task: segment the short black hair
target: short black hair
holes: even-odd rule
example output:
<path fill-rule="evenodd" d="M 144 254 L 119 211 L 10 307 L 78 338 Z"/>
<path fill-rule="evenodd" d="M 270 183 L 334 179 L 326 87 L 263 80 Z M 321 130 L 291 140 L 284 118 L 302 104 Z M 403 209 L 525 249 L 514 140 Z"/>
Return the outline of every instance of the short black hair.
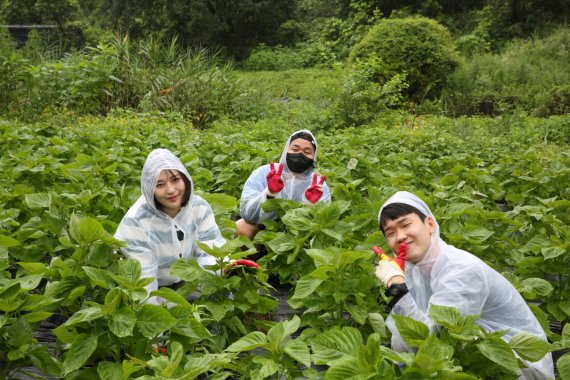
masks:
<path fill-rule="evenodd" d="M 301 131 L 302 132 L 295 133 L 295 134 L 291 136 L 290 143 L 294 140 L 297 139 L 303 139 L 310 142 L 312 145 L 314 150 L 316 151 L 316 144 L 314 138 L 311 134 L 307 132 Z"/>
<path fill-rule="evenodd" d="M 379 224 L 379 228 L 384 235 L 384 230 L 383 228 L 387 220 L 395 220 L 403 216 L 413 213 L 419 216 L 422 222 L 424 222 L 427 216 L 415 207 L 405 203 L 393 203 L 386 206 L 382 211 L 380 217 Z"/>

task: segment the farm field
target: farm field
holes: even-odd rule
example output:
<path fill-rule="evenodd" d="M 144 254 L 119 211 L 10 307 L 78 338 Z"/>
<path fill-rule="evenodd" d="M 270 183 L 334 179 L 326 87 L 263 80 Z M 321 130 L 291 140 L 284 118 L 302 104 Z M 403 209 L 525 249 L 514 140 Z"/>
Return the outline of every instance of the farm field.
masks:
<path fill-rule="evenodd" d="M 180 157 L 192 176 L 196 192 L 211 204 L 228 245 L 208 252 L 217 257 L 220 268 L 224 257 L 239 258 L 255 252 L 252 243 L 233 238 L 242 186 L 254 168 L 278 159 L 291 132 L 311 125 L 292 123 L 286 116 L 235 123 L 222 119 L 209 129 L 197 130 L 175 114 L 116 111 L 104 117 L 52 114 L 37 122 L 0 120 L 0 333 L 0 378 L 15 378 L 33 367 L 42 374 L 38 378 L 92 379 L 295 378 L 324 379 L 369 378 L 486 378 L 499 372 L 502 379 L 517 378 L 518 364 L 512 350 L 529 359 L 546 350 L 555 351 L 561 378 L 570 379 L 570 353 L 560 357 L 570 346 L 570 175 L 570 116 L 537 118 L 515 115 L 496 118 L 452 118 L 387 114 L 370 125 L 357 128 L 314 130 L 320 146 L 318 172 L 326 175 L 333 202 L 312 207 L 289 201 L 271 200 L 265 206 L 283 217 L 257 236 L 255 243 L 264 245 L 269 253 L 258 261 L 263 269 L 234 276 L 216 276 L 192 262 L 177 262 L 172 271 L 187 284 L 176 291 L 162 288 L 156 293 L 171 302 L 171 308 L 143 304 L 145 280 L 139 278 L 141 266 L 114 253 L 122 245 L 112 237 L 121 218 L 140 195 L 140 173 L 148 152 L 156 148 L 167 148 Z M 388 249 L 375 221 L 381 204 L 397 190 L 409 190 L 421 196 L 436 214 L 444 241 L 477 255 L 507 277 L 528 302 L 549 336 L 548 348 L 534 342 L 510 346 L 466 323 L 454 310 L 437 310 L 437 318 L 451 332 L 446 338 L 431 336 L 419 325 L 407 325 L 408 338 L 420 351 L 416 354 L 400 354 L 388 348 L 389 333 L 384 324 L 386 299 L 373 271 L 378 260 L 370 248 L 376 244 Z M 280 320 L 274 285 L 288 288 L 285 298 L 296 312 Z M 37 331 L 49 320 L 55 342 L 48 346 L 38 339 Z M 183 298 L 201 286 L 202 296 L 193 303 Z"/>

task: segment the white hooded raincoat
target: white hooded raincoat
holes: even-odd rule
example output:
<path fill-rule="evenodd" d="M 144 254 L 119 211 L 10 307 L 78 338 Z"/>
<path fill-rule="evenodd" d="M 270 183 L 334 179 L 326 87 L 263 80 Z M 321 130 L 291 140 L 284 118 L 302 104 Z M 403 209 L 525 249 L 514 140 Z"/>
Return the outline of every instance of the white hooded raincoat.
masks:
<path fill-rule="evenodd" d="M 170 275 L 170 266 L 179 259 L 188 260 L 192 258 L 196 260 L 201 267 L 215 264 L 215 258 L 207 254 L 197 246 L 196 241 L 212 246 L 220 246 L 226 243 L 216 223 L 213 212 L 209 204 L 202 198 L 194 194 L 193 183 L 190 175 L 180 160 L 167 149 L 156 149 L 150 153 L 143 167 L 141 181 L 142 194 L 136 202 L 128 211 L 120 223 L 115 235 L 117 239 L 125 241 L 127 245 L 123 250 L 126 256 L 139 260 L 142 269 L 141 278 L 152 277 L 156 279 L 145 287 L 149 292 L 157 290 L 158 286 L 170 285 L 180 280 Z M 188 178 L 191 184 L 189 201 L 174 218 L 159 210 L 156 206 L 154 198 L 154 192 L 160 172 L 165 169 L 175 169 Z M 177 236 L 177 229 L 183 233 L 183 239 L 179 240 Z M 147 302 L 152 303 L 159 303 L 155 296 Z"/>

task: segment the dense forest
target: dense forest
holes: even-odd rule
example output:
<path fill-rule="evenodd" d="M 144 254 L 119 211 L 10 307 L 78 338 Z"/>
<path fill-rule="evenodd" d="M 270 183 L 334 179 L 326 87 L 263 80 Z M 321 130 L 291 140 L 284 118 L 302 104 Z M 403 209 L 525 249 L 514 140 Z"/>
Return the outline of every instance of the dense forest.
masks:
<path fill-rule="evenodd" d="M 325 98 L 332 116 L 322 123 L 322 127 L 361 125 L 373 120 L 380 111 L 400 110 L 414 114 L 475 115 L 495 116 L 516 111 L 539 117 L 566 114 L 570 105 L 570 32 L 568 28 L 569 1 L 510 0 L 450 1 L 327 1 L 307 0 L 285 1 L 268 0 L 220 1 L 141 1 L 1 0 L 0 5 L 0 88 L 7 96 L 0 100 L 0 113 L 32 119 L 49 108 L 67 108 L 82 112 L 104 114 L 115 108 L 180 112 L 201 128 L 222 115 L 240 119 L 256 117 L 260 95 L 251 92 L 268 93 L 257 84 L 245 83 L 239 73 L 304 69 L 327 70 L 336 80 L 336 91 Z"/>
<path fill-rule="evenodd" d="M 223 49 L 228 55 L 239 60 L 246 58 L 251 51 L 260 45 L 293 47 L 305 43 L 322 43 L 330 49 L 330 53 L 342 58 L 350 46 L 358 41 L 367 28 L 380 18 L 403 17 L 409 15 L 422 15 L 436 20 L 449 29 L 456 38 L 461 39 L 466 49 L 478 48 L 495 51 L 514 38 L 526 38 L 535 33 L 546 33 L 554 27 L 568 22 L 570 4 L 569 0 L 510 0 L 506 1 L 490 0 L 451 1 L 447 0 L 414 1 L 372 0 L 334 0 L 330 1 L 308 0 L 246 0 L 240 1 L 202 0 L 193 1 L 171 0 L 119 1 L 115 0 L 79 1 L 65 0 L 23 0 L 19 1 L 1 0 L 0 5 L 0 19 L 7 24 L 52 24 L 57 26 L 57 33 L 71 46 L 94 44 L 106 33 L 116 32 L 129 34 L 134 40 L 150 36 L 171 38 L 176 35 L 183 45 Z"/>

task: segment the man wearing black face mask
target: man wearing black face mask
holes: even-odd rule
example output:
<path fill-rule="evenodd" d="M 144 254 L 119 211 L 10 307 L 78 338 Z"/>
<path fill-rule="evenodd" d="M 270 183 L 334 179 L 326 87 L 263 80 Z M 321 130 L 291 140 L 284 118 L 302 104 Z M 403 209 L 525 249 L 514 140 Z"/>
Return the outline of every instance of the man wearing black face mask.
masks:
<path fill-rule="evenodd" d="M 325 182 L 325 176 L 320 176 L 314 172 L 317 155 L 317 144 L 313 134 L 307 130 L 301 130 L 292 134 L 287 143 L 278 165 L 271 163 L 255 170 L 246 181 L 241 197 L 240 208 L 242 218 L 236 222 L 236 234 L 253 239 L 260 229 L 260 224 L 265 220 L 274 218 L 274 213 L 267 213 L 262 210 L 261 205 L 266 199 L 278 198 L 295 200 L 300 202 L 315 203 L 319 201 L 330 201 L 330 191 Z"/>

